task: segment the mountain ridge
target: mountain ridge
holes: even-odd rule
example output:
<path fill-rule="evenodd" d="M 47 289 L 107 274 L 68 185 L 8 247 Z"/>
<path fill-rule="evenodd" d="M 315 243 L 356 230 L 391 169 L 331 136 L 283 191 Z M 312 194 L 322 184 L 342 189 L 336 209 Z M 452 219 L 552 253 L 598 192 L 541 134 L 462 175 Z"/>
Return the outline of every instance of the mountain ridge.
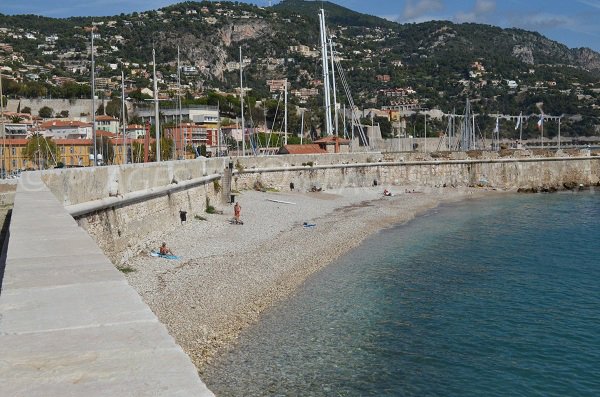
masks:
<path fill-rule="evenodd" d="M 536 103 L 545 102 L 545 111 L 599 114 L 593 106 L 598 100 L 600 54 L 588 48 L 571 49 L 538 33 L 514 28 L 505 29 L 495 26 L 469 23 L 459 24 L 448 21 L 433 21 L 403 24 L 356 12 L 329 2 L 286 0 L 272 7 L 259 7 L 244 3 L 224 2 L 184 2 L 145 12 L 103 17 L 75 17 L 59 19 L 29 15 L 21 16 L 0 15 L 0 42 L 12 48 L 10 53 L 0 51 L 0 57 L 22 59 L 8 62 L 27 89 L 10 88 L 15 96 L 52 91 L 55 78 L 72 78 L 84 85 L 89 76 L 89 25 L 96 23 L 97 77 L 118 80 L 113 65 L 123 65 L 127 77 L 137 89 L 152 87 L 148 74 L 152 48 L 156 49 L 161 90 L 172 96 L 178 46 L 183 66 L 192 71 L 182 76 L 185 89 L 191 97 L 213 90 L 231 91 L 239 85 L 239 50 L 241 46 L 244 59 L 245 83 L 257 99 L 272 97 L 265 81 L 287 78 L 292 90 L 317 89 L 321 74 L 317 9 L 323 6 L 326 11 L 328 29 L 333 36 L 356 103 L 363 107 L 395 106 L 400 103 L 417 103 L 420 107 L 450 109 L 470 97 L 481 111 L 510 113 L 524 107 L 533 113 Z M 319 106 L 319 96 L 304 100 L 305 106 Z M 28 76 L 40 78 L 37 82 L 29 80 Z M 41 91 L 37 88 L 40 84 L 47 86 Z M 52 95 L 66 95 L 62 90 Z"/>

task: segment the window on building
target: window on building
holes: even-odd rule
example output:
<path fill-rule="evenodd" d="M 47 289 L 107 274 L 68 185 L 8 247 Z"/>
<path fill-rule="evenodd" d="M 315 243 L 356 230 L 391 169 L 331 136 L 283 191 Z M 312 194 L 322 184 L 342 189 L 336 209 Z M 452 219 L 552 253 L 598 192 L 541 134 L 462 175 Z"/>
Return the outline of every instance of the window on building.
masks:
<path fill-rule="evenodd" d="M 16 154 L 16 148 L 14 147 L 12 147 L 12 155 L 15 156 Z"/>
<path fill-rule="evenodd" d="M 17 168 L 17 161 L 13 159 L 12 162 L 12 168 L 15 169 Z"/>
<path fill-rule="evenodd" d="M 74 152 L 74 148 L 72 145 L 70 148 L 70 153 L 73 154 Z"/>

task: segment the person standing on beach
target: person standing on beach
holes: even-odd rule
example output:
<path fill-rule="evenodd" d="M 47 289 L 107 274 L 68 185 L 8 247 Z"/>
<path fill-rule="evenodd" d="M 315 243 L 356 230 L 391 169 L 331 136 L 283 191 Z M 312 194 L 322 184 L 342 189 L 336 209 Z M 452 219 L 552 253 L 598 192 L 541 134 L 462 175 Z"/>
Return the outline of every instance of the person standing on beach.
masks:
<path fill-rule="evenodd" d="M 241 207 L 237 201 L 234 207 L 234 215 L 235 223 L 237 224 L 241 223 L 240 219 L 241 211 Z"/>

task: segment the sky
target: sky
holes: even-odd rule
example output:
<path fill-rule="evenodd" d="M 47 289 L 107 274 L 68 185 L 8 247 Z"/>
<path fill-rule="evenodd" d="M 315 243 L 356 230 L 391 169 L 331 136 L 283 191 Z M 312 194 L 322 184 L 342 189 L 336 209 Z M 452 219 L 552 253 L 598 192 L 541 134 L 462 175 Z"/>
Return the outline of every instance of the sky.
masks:
<path fill-rule="evenodd" d="M 474 22 L 499 26 L 504 28 L 515 27 L 538 32 L 570 47 L 588 47 L 600 53 L 600 11 L 600 0 L 333 0 L 331 1 L 356 11 L 378 16 L 403 23 L 433 20 L 449 20 L 455 22 Z M 53 17 L 86 16 L 106 16 L 160 8 L 180 1 L 158 0 L 63 0 L 59 2 L 49 2 L 45 0 L 0 0 L 0 14 L 35 14 Z M 269 0 L 247 0 L 243 2 L 266 6 L 270 4 Z M 274 5 L 278 0 L 271 0 Z"/>

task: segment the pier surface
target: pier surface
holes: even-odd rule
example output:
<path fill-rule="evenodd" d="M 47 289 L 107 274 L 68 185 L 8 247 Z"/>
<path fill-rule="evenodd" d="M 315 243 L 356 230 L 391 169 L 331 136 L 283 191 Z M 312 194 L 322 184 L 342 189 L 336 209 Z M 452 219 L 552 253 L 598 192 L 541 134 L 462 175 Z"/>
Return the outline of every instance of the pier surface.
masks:
<path fill-rule="evenodd" d="M 19 182 L 13 208 L 0 301 L 0 371 L 1 395 L 12 396 L 213 396 L 198 376 L 196 369 L 189 358 L 169 334 L 164 326 L 86 232 L 82 230 L 41 180 L 38 173 L 29 173 Z"/>

